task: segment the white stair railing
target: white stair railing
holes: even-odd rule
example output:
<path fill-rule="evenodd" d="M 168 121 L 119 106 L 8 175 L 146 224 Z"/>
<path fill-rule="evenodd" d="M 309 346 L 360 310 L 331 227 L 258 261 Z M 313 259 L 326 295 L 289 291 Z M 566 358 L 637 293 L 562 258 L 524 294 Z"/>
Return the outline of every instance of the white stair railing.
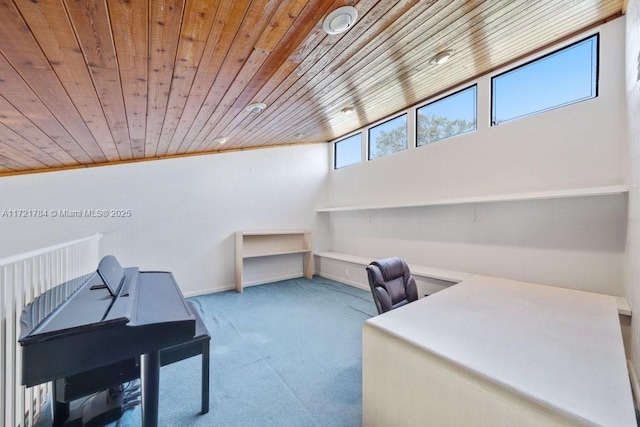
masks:
<path fill-rule="evenodd" d="M 22 370 L 21 349 L 18 340 L 20 333 L 20 316 L 25 306 L 42 293 L 60 284 L 90 273 L 96 269 L 100 259 L 100 242 L 103 235 L 99 233 L 88 237 L 10 257 L 0 258 L 0 424 L 9 427 L 32 427 L 50 391 L 50 383 L 28 388 L 21 385 L 21 374 Z M 67 286 L 57 291 L 46 309 L 50 312 L 82 284 L 80 280 L 76 285 Z"/>

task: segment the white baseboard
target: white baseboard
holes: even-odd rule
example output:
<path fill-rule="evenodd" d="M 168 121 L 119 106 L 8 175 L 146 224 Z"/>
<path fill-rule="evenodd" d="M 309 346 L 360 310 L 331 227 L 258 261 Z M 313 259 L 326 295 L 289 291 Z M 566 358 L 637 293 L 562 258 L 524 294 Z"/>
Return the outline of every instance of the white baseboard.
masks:
<path fill-rule="evenodd" d="M 245 282 L 243 284 L 243 288 L 252 286 L 265 284 L 274 282 L 286 280 L 298 278 L 303 277 L 299 274 L 290 274 L 281 276 L 274 277 L 270 277 L 266 279 L 263 279 Z"/>
<path fill-rule="evenodd" d="M 221 286 L 194 291 L 184 292 L 184 297 L 187 298 L 222 292 L 236 289 L 235 288 L 235 284 L 230 284 L 232 285 Z M 364 285 L 355 281 L 324 273 L 315 272 L 316 275 L 347 285 L 367 291 L 371 290 L 368 285 Z M 283 277 L 269 279 L 268 281 L 257 281 L 246 283 L 242 286 L 245 287 L 258 285 L 296 278 L 300 277 L 296 275 L 292 276 L 288 275 Z"/>
<path fill-rule="evenodd" d="M 235 284 L 224 286 L 219 286 L 214 288 L 210 288 L 193 291 L 185 292 L 183 294 L 185 298 L 200 296 L 209 294 L 222 292 L 236 289 L 235 288 Z"/>
<path fill-rule="evenodd" d="M 235 290 L 235 283 L 230 285 L 222 286 L 193 291 L 185 292 L 183 294 L 185 298 L 193 297 L 215 293 L 217 293 L 231 290 Z M 279 281 L 293 279 L 301 277 L 300 275 L 294 274 L 292 275 L 285 275 L 276 277 L 272 277 L 268 279 L 256 280 L 258 281 L 245 282 L 243 285 L 243 289 L 252 286 L 266 284 Z"/>

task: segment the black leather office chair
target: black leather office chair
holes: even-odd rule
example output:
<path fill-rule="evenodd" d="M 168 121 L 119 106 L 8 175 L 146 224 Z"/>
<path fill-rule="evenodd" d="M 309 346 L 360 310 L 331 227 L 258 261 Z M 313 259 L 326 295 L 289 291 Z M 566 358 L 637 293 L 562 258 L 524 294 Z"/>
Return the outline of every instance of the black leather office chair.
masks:
<path fill-rule="evenodd" d="M 376 260 L 366 267 L 369 282 L 373 296 L 374 301 L 379 314 L 386 312 L 404 305 L 418 299 L 417 287 L 414 279 L 411 275 L 407 264 L 401 259 L 397 257 Z"/>

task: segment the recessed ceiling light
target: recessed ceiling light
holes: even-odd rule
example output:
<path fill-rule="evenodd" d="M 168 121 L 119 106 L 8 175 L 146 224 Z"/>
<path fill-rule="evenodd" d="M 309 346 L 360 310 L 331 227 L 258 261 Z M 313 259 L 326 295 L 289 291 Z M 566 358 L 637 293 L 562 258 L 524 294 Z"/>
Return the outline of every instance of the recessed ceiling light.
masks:
<path fill-rule="evenodd" d="M 219 137 L 214 139 L 214 142 L 218 144 L 225 144 L 228 140 L 228 138 L 226 137 Z"/>
<path fill-rule="evenodd" d="M 436 54 L 430 61 L 431 64 L 436 65 L 441 65 L 448 61 L 451 57 L 453 53 L 453 50 L 449 49 L 447 49 Z"/>
<path fill-rule="evenodd" d="M 323 29 L 329 34 L 337 34 L 345 32 L 355 24 L 358 16 L 358 10 L 351 6 L 344 6 L 335 10 L 328 15 L 323 22 Z"/>
<path fill-rule="evenodd" d="M 254 114 L 258 114 L 262 112 L 267 106 L 266 104 L 262 103 L 253 103 L 251 104 L 250 104 L 245 107 L 246 111 L 247 111 Z"/>
<path fill-rule="evenodd" d="M 348 115 L 352 114 L 354 112 L 354 108 L 352 107 L 345 107 L 342 111 L 343 114 Z"/>

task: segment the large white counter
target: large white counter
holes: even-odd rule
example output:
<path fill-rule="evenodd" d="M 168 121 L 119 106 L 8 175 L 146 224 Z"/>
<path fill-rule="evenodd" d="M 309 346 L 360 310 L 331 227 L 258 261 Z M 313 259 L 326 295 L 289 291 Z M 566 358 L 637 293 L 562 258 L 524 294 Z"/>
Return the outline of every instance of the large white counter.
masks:
<path fill-rule="evenodd" d="M 363 326 L 363 426 L 526 426 L 571 425 L 636 426 L 635 416 L 622 339 L 616 299 L 610 296 L 490 277 L 475 275 L 461 283 L 395 310 L 370 319 Z"/>

